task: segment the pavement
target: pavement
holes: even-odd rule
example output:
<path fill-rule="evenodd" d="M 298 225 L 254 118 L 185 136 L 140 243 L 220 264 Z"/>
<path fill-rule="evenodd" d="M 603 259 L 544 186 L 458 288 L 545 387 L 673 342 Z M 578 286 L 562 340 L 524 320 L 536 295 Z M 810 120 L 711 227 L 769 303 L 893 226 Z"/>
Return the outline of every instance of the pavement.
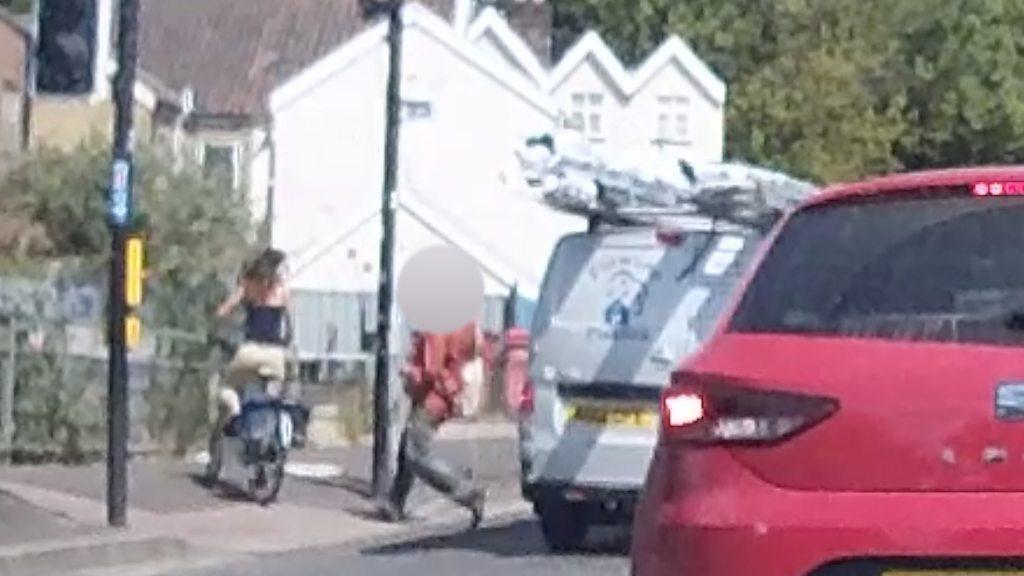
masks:
<path fill-rule="evenodd" d="M 370 447 L 364 444 L 292 452 L 287 478 L 278 503 L 266 509 L 228 494 L 209 490 L 201 485 L 202 457 L 178 461 L 135 459 L 130 463 L 128 527 L 119 530 L 105 527 L 105 470 L 103 466 L 71 467 L 52 466 L 0 468 L 0 575 L 20 576 L 54 574 L 89 576 L 161 574 L 244 563 L 270 555 L 287 555 L 312 550 L 351 550 L 466 530 L 470 519 L 466 512 L 420 485 L 413 494 L 411 504 L 412 521 L 405 524 L 389 524 L 377 519 L 369 496 Z M 489 491 L 487 514 L 490 521 L 504 522 L 529 517 L 529 509 L 518 493 L 518 466 L 514 430 L 509 424 L 450 424 L 438 440 L 438 454 L 472 470 Z"/>

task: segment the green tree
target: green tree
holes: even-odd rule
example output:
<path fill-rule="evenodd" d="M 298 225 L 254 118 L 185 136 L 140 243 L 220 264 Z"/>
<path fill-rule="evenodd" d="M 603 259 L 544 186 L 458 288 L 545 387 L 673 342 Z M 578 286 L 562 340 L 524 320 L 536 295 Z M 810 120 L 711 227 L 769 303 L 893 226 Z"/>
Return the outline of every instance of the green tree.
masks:
<path fill-rule="evenodd" d="M 137 153 L 135 197 L 139 219 L 146 235 L 148 280 L 146 306 L 152 325 L 205 334 L 207 317 L 247 253 L 252 230 L 244 195 L 203 176 L 196 166 L 176 169 L 166 161 L 167 155 L 155 147 L 142 147 Z M 0 182 L 0 213 L 35 224 L 43 233 L 29 255 L 8 252 L 8 258 L 60 259 L 75 258 L 85 263 L 86 268 L 102 274 L 109 252 L 109 232 L 106 226 L 104 200 L 109 170 L 109 144 L 99 139 L 93 139 L 69 151 L 45 149 L 36 152 Z"/>
<path fill-rule="evenodd" d="M 721 41 L 745 57 L 731 62 L 735 77 L 727 115 L 729 155 L 777 167 L 821 181 L 847 180 L 900 167 L 893 147 L 904 131 L 902 90 L 890 82 L 889 64 L 899 51 L 895 39 L 890 38 L 881 0 L 836 0 L 828 2 L 808 2 L 793 0 L 772 3 L 769 9 L 761 11 L 763 38 L 771 38 L 771 49 L 741 43 L 717 34 Z"/>
<path fill-rule="evenodd" d="M 562 49 L 584 30 L 595 27 L 624 59 L 635 64 L 670 32 L 686 39 L 729 85 L 726 143 L 728 156 L 771 165 L 822 180 L 856 178 L 886 170 L 1021 161 L 1024 155 L 1024 41 L 1017 31 L 1024 25 L 1024 3 L 1020 0 L 974 0 L 967 2 L 929 0 L 641 0 L 554 0 L 557 45 Z"/>
<path fill-rule="evenodd" d="M 897 22 L 903 49 L 896 71 L 907 84 L 909 129 L 897 147 L 903 163 L 911 168 L 971 164 L 1024 162 L 1024 38 L 1019 34 L 1024 22 L 1024 2 L 1017 0 L 1000 0 L 951 3 L 940 0 L 916 0 L 905 4 Z"/>
<path fill-rule="evenodd" d="M 673 0 L 562 0 L 553 3 L 554 30 L 553 35 L 553 47 L 556 58 L 561 56 L 583 33 L 593 28 L 598 29 L 609 44 L 615 47 L 618 55 L 627 65 L 636 64 L 661 42 L 666 32 L 665 25 L 678 2 Z"/>
<path fill-rule="evenodd" d="M 730 90 L 727 111 L 727 156 L 773 166 L 819 180 L 847 179 L 899 166 L 893 150 L 895 140 L 902 135 L 902 97 L 888 80 L 888 61 L 893 58 L 898 44 L 887 36 L 889 28 L 885 1 L 749 0 L 645 0 L 639 3 L 623 0 L 561 0 L 555 3 L 556 27 L 565 35 L 577 34 L 586 22 L 597 28 L 618 53 L 635 65 L 671 32 L 692 43 L 696 51 L 727 83 Z"/>
<path fill-rule="evenodd" d="M 181 454 L 203 436 L 209 423 L 207 385 L 211 352 L 204 336 L 210 333 L 212 310 L 224 296 L 250 247 L 251 229 L 245 196 L 202 175 L 195 165 L 177 169 L 167 162 L 168 155 L 158 148 L 143 147 L 137 152 L 136 191 L 139 219 L 146 236 L 147 290 L 143 315 L 149 333 L 186 333 L 165 340 L 152 366 L 145 394 L 149 434 Z M 31 242 L 0 238 L 0 253 L 10 266 L 0 268 L 3 274 L 19 274 L 26 264 L 70 263 L 93 282 L 104 280 L 109 254 L 109 232 L 106 227 L 104 198 L 110 166 L 109 143 L 96 139 L 68 151 L 45 149 L 34 152 L 0 182 L 0 214 L 30 233 Z M 35 446 L 50 433 L 60 444 L 58 458 L 78 460 L 96 435 L 95 422 L 81 415 L 96 412 L 80 409 L 85 389 L 103 389 L 95 384 L 85 387 L 83 377 L 70 375 L 64 357 L 51 355 L 28 362 L 19 374 L 18 420 L 23 433 L 15 440 Z"/>

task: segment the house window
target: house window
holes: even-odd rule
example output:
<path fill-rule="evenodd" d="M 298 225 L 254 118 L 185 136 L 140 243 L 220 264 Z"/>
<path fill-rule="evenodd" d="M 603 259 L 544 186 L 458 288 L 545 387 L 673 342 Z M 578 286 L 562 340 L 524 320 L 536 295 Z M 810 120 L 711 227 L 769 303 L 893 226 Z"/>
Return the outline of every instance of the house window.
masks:
<path fill-rule="evenodd" d="M 571 107 L 566 124 L 567 128 L 581 131 L 590 141 L 600 141 L 604 139 L 604 95 L 599 93 L 574 93 L 571 97 Z"/>
<path fill-rule="evenodd" d="M 240 149 L 238 145 L 221 145 L 207 144 L 203 149 L 202 158 L 203 172 L 209 178 L 224 179 L 234 190 L 240 186 Z"/>
<path fill-rule="evenodd" d="M 657 132 L 655 140 L 660 143 L 684 143 L 688 141 L 690 134 L 690 106 L 689 97 L 678 95 L 658 96 L 658 113 Z"/>

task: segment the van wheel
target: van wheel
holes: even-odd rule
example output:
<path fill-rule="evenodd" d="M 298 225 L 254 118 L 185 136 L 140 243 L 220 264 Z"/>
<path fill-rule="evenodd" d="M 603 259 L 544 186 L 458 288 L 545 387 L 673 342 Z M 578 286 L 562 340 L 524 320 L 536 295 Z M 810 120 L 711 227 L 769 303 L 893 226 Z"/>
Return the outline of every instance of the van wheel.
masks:
<path fill-rule="evenodd" d="M 548 548 L 553 552 L 560 553 L 576 551 L 582 548 L 586 538 L 589 527 L 585 511 L 582 506 L 561 502 L 556 503 L 547 503 L 538 507 L 541 529 Z"/>

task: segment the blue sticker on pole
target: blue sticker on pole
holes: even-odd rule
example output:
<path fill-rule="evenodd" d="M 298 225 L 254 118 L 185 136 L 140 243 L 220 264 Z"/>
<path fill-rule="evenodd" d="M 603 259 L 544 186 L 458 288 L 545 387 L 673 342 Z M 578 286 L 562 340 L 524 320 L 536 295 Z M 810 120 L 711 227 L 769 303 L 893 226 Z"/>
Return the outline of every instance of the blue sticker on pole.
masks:
<path fill-rule="evenodd" d="M 114 161 L 112 169 L 112 178 L 108 201 L 108 215 L 111 225 L 119 227 L 125 226 L 129 222 L 131 209 L 130 188 L 131 165 L 127 160 L 119 159 Z"/>

